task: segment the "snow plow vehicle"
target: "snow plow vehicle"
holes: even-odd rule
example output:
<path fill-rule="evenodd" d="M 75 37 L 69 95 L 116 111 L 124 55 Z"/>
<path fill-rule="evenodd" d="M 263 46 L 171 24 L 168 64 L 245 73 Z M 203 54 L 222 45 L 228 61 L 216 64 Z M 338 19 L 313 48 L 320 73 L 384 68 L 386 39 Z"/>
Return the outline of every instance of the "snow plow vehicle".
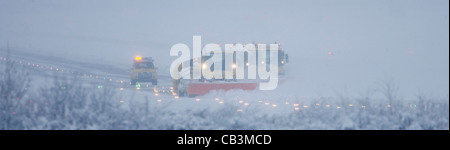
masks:
<path fill-rule="evenodd" d="M 249 76 L 248 71 L 251 65 L 257 66 L 261 63 L 267 67 L 271 64 L 268 56 L 266 60 L 259 60 L 256 58 L 256 62 L 249 61 L 249 54 L 245 52 L 245 56 L 243 58 L 237 57 L 236 51 L 221 51 L 221 50 L 217 53 L 222 53 L 221 58 L 213 57 L 216 53 L 206 56 L 201 55 L 201 58 L 194 58 L 182 63 L 186 64 L 190 64 L 190 66 L 199 65 L 201 66 L 198 71 L 202 72 L 202 75 L 200 79 L 194 79 L 193 74 L 196 70 L 192 67 L 188 70 L 182 68 L 181 63 L 176 70 L 180 73 L 180 76 L 190 76 L 190 78 L 181 78 L 173 81 L 173 91 L 180 96 L 190 96 L 188 97 L 203 95 L 215 90 L 221 90 L 225 91 L 232 90 L 255 90 L 259 87 L 262 80 L 258 79 L 248 79 Z M 269 50 L 269 45 L 267 45 L 267 50 L 255 50 L 256 57 L 259 53 L 265 52 L 267 56 L 270 55 L 270 51 L 275 51 L 276 54 L 278 54 L 278 63 L 273 65 L 278 65 L 278 75 L 284 75 L 285 73 L 284 65 L 288 62 L 288 55 L 279 47 L 273 50 Z M 233 75 L 231 80 L 230 78 L 224 79 L 206 79 L 202 76 L 212 72 L 204 73 L 205 69 L 210 70 L 214 70 L 214 66 L 209 66 L 204 62 L 209 61 L 215 62 L 214 64 L 222 64 L 221 70 L 222 77 Z M 245 79 L 236 79 L 236 73 L 238 68 L 244 68 L 244 73 Z M 226 61 L 226 55 L 231 55 L 233 61 Z M 256 46 L 259 45 L 252 43 Z M 243 63 L 237 63 L 239 62 L 245 62 Z M 225 67 L 230 66 L 232 67 Z"/>
<path fill-rule="evenodd" d="M 157 69 L 154 65 L 154 60 L 150 57 L 144 57 L 137 56 L 139 57 L 135 57 L 133 65 L 131 69 L 131 83 L 132 85 L 136 85 L 137 82 L 151 82 L 153 86 L 154 85 L 157 85 L 158 76 L 157 75 L 156 69 Z"/>

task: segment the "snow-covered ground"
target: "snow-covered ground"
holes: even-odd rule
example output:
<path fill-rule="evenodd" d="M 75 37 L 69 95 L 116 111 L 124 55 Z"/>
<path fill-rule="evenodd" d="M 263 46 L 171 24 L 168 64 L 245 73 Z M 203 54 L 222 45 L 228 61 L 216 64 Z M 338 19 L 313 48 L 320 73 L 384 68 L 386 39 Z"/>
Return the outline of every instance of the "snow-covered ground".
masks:
<path fill-rule="evenodd" d="M 240 0 L 214 1 L 207 0 L 149 1 L 101 0 L 90 1 L 19 0 L 0 1 L 0 129 L 449 129 L 449 0 L 415 0 L 410 2 L 386 0 L 320 0 L 282 1 Z M 177 43 L 186 44 L 193 51 L 193 36 L 201 36 L 202 46 L 208 44 L 256 43 L 269 44 L 277 42 L 289 56 L 289 63 L 285 65 L 286 75 L 280 78 L 277 89 L 270 91 L 215 91 L 199 97 L 177 97 L 170 92 L 172 84 L 168 68 L 177 57 L 169 55 L 171 47 Z M 130 67 L 136 55 L 154 58 L 159 76 L 158 86 L 143 84 L 138 88 L 129 85 Z M 7 50 L 11 50 L 10 61 L 5 60 Z"/>
<path fill-rule="evenodd" d="M 195 97 L 178 97 L 170 92 L 172 81 L 168 76 L 160 76 L 159 86 L 154 86 L 143 83 L 140 88 L 129 85 L 128 71 L 105 65 L 97 65 L 93 62 L 86 62 L 53 58 L 13 52 L 9 60 L 15 62 L 17 66 L 30 73 L 31 82 L 29 87 L 28 94 L 9 110 L 3 110 L 3 116 L 7 115 L 8 120 L 2 119 L 3 129 L 448 129 L 449 121 L 449 111 L 448 98 L 420 97 L 416 99 L 398 99 L 388 100 L 367 95 L 360 97 L 304 97 L 293 91 L 295 84 L 288 84 L 296 78 L 287 75 L 284 79 L 288 81 L 281 82 L 276 90 L 270 91 L 250 91 L 234 90 L 226 92 L 222 91 L 214 91 L 206 95 Z M 7 61 L 3 52 L 0 63 L 4 66 Z"/>

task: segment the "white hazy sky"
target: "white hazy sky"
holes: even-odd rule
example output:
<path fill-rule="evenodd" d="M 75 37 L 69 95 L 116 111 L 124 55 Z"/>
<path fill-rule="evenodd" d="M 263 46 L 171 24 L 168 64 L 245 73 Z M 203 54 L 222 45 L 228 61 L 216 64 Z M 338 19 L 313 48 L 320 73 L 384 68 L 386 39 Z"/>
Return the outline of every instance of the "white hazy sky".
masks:
<path fill-rule="evenodd" d="M 237 0 L 199 1 L 188 1 L 110 0 L 0 0 L 0 48 L 4 49 L 8 41 L 12 49 L 78 60 L 116 65 L 127 70 L 134 55 L 154 56 L 161 71 L 168 72 L 168 67 L 174 58 L 169 56 L 170 47 L 178 42 L 192 45 L 192 35 L 201 35 L 203 43 L 249 43 L 253 41 L 263 43 L 281 42 L 285 51 L 290 54 L 289 75 L 294 78 L 291 83 L 297 87 L 291 90 L 306 96 L 331 95 L 341 92 L 345 89 L 351 94 L 358 95 L 369 88 L 376 89 L 382 80 L 393 79 L 400 87 L 400 94 L 405 97 L 416 96 L 419 92 L 448 98 L 449 84 L 449 0 L 311 0 L 273 1 L 263 0 L 241 1 Z M 328 52 L 335 53 L 331 57 Z"/>

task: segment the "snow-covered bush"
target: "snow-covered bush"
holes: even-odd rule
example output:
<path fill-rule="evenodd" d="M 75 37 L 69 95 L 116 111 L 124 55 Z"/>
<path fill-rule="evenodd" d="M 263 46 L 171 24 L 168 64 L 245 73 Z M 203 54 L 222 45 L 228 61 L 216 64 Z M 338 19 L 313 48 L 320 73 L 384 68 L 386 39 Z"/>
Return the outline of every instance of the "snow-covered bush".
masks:
<path fill-rule="evenodd" d="M 16 64 L 16 62 L 9 59 L 9 52 L 7 57 L 2 59 L 0 65 L 0 129 L 22 129 L 23 127 L 21 118 L 23 118 L 22 113 L 25 111 L 27 111 L 24 105 L 24 100 L 26 96 L 27 90 L 28 85 L 29 87 L 30 80 L 28 71 L 21 66 Z"/>
<path fill-rule="evenodd" d="M 47 130 L 70 129 L 108 129 L 141 130 L 153 129 L 168 130 L 228 129 L 234 130 L 239 129 L 314 129 L 351 130 L 368 129 L 383 130 L 387 129 L 398 130 L 421 129 L 429 130 L 440 129 L 449 129 L 449 99 L 435 98 L 429 98 L 425 96 L 418 96 L 416 102 L 407 102 L 399 100 L 395 93 L 396 87 L 389 83 L 384 86 L 384 100 L 373 100 L 370 92 L 360 98 L 342 97 L 336 99 L 326 98 L 320 98 L 301 104 L 312 106 L 305 108 L 301 107 L 297 110 L 281 114 L 265 113 L 263 107 L 255 105 L 237 113 L 238 106 L 231 103 L 225 103 L 218 108 L 190 109 L 183 111 L 175 111 L 168 108 L 172 103 L 166 103 L 159 105 L 151 105 L 147 97 L 142 100 L 128 99 L 126 105 L 117 102 L 123 98 L 109 86 L 98 86 L 106 83 L 85 84 L 78 76 L 62 77 L 56 76 L 48 83 L 32 93 L 26 89 L 30 83 L 30 78 L 27 70 L 18 66 L 12 61 L 3 61 L 0 65 L 0 129 L 43 129 Z M 295 96 L 288 98 L 295 100 Z M 326 103 L 327 107 L 322 105 Z"/>

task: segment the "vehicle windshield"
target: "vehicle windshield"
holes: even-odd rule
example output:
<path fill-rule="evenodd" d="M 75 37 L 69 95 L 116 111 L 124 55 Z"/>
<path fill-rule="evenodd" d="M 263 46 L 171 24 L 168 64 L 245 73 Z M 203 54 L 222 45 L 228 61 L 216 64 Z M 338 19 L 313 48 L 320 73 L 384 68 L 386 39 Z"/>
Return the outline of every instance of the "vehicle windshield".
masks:
<path fill-rule="evenodd" d="M 134 68 L 139 69 L 144 69 L 142 68 L 148 69 L 152 69 L 154 68 L 154 64 L 151 62 L 135 62 L 134 64 Z"/>

